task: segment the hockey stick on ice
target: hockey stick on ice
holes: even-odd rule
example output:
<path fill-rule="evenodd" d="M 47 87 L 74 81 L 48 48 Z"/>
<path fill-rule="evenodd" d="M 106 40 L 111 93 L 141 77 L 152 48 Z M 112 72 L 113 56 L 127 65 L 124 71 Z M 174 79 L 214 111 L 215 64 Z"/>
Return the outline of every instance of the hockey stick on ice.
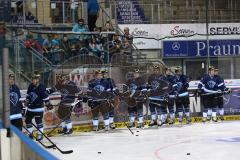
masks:
<path fill-rule="evenodd" d="M 36 125 L 31 122 L 31 123 L 44 137 L 53 145 L 54 145 L 55 148 L 63 154 L 68 154 L 73 153 L 73 150 L 69 150 L 65 151 L 61 150 L 52 140 L 39 129 L 38 129 Z"/>
<path fill-rule="evenodd" d="M 40 143 L 43 147 L 48 149 L 53 148 L 56 146 L 52 144 L 53 145 L 47 145 L 43 144 L 39 139 L 38 141 L 37 138 L 31 133 L 30 132 L 25 126 L 21 126 L 29 133 L 27 134 L 32 134 L 32 135 L 34 139 L 35 137 L 36 141 Z"/>

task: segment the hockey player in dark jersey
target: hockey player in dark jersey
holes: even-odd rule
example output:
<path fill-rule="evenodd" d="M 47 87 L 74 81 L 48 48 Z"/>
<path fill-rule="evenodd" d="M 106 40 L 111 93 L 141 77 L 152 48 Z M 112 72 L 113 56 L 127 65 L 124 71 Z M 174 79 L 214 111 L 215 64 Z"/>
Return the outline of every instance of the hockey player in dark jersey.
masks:
<path fill-rule="evenodd" d="M 176 88 L 176 81 L 175 76 L 173 76 L 171 72 L 171 68 L 166 68 L 165 73 L 165 81 L 166 79 L 169 83 L 169 85 L 171 85 L 173 89 L 172 92 L 169 93 L 168 102 L 167 106 L 168 108 L 170 118 L 169 120 L 169 124 L 171 124 L 175 123 L 175 117 L 174 106 L 174 102 L 176 95 L 175 86 Z M 166 119 L 167 119 L 167 113 L 165 113 L 164 120 Z M 164 122 L 166 121 L 162 121 Z"/>
<path fill-rule="evenodd" d="M 147 90 L 145 81 L 140 76 L 139 69 L 135 69 L 132 77 L 127 80 L 126 84 L 129 88 L 130 90 L 129 101 L 133 102 L 134 100 L 134 103 L 129 103 L 128 110 L 130 119 L 129 126 L 129 127 L 133 127 L 134 125 L 135 120 L 136 116 L 136 114 L 138 119 L 137 128 L 141 128 L 144 127 L 143 118 L 143 104 L 144 104 L 146 99 L 145 98 L 143 94 L 140 92 L 143 92 Z"/>
<path fill-rule="evenodd" d="M 214 75 L 216 78 L 218 82 L 218 90 L 219 88 L 222 92 L 229 93 L 231 92 L 229 88 L 227 88 L 224 82 L 224 79 L 219 75 L 219 71 L 216 67 L 214 70 Z M 218 109 L 221 121 L 222 120 L 224 120 L 224 106 L 223 93 L 218 93 Z"/>
<path fill-rule="evenodd" d="M 212 120 L 216 122 L 217 120 L 216 114 L 217 110 L 218 102 L 218 93 L 219 93 L 223 92 L 219 89 L 218 85 L 220 84 L 216 76 L 214 76 L 214 67 L 210 66 L 208 72 L 208 74 L 205 74 L 201 79 L 198 86 L 198 92 L 200 92 L 200 93 L 204 108 L 203 113 L 203 122 L 206 122 L 208 115 L 210 120 L 212 116 Z"/>
<path fill-rule="evenodd" d="M 71 116 L 73 104 L 74 104 L 76 95 L 80 92 L 80 90 L 76 84 L 76 83 L 70 80 L 70 76 L 68 75 L 63 75 L 59 80 L 60 82 L 55 86 L 56 88 L 62 95 L 61 101 L 58 110 L 58 115 L 62 118 L 63 121 L 61 125 L 62 126 L 62 130 L 63 131 L 59 132 L 67 135 L 72 134 L 73 131 L 72 128 Z"/>
<path fill-rule="evenodd" d="M 110 92 L 114 92 L 113 93 L 117 92 L 117 89 L 115 83 L 113 79 L 109 77 L 109 73 L 107 69 L 104 69 L 102 72 L 103 76 L 103 80 L 105 84 L 107 84 L 106 90 Z M 109 119 L 110 127 L 111 129 L 115 129 L 114 116 L 114 109 L 110 112 L 109 113 Z"/>
<path fill-rule="evenodd" d="M 182 72 L 181 67 L 176 67 L 175 70 L 175 75 L 176 83 L 175 87 L 177 94 L 175 101 L 176 105 L 176 109 L 178 113 L 179 117 L 179 122 L 181 123 L 183 120 L 183 113 L 185 113 L 187 119 L 187 123 L 191 123 L 190 112 L 189 104 L 190 104 L 189 100 L 189 96 L 188 89 L 189 86 L 188 81 L 189 83 L 188 77 L 182 74 Z"/>
<path fill-rule="evenodd" d="M 153 126 L 156 125 L 160 126 L 162 125 L 164 120 L 164 115 L 161 113 L 164 112 L 166 110 L 167 104 L 166 97 L 160 95 L 156 95 L 152 96 L 150 94 L 149 99 L 149 104 L 151 115 L 151 121 L 149 125 L 149 126 Z M 157 89 L 160 85 L 164 78 L 162 74 L 160 72 L 160 66 L 156 65 L 154 65 L 153 68 L 153 73 L 149 76 L 148 81 L 148 83 L 150 87 L 151 90 Z"/>
<path fill-rule="evenodd" d="M 100 70 L 96 70 L 95 73 L 95 78 L 89 81 L 88 86 L 88 90 L 90 96 L 92 96 L 92 99 L 88 100 L 88 104 L 90 108 L 91 106 L 93 117 L 93 130 L 98 132 L 99 118 L 98 116 L 100 111 L 102 115 L 104 120 L 104 127 L 107 132 L 109 129 L 109 112 L 104 112 L 103 110 L 105 106 L 101 106 L 101 101 L 98 101 L 98 97 L 97 97 L 94 95 L 90 95 L 91 94 L 95 92 L 96 92 L 99 94 L 106 90 L 108 85 L 108 83 L 105 83 L 107 82 L 103 80 L 102 71 Z"/>
<path fill-rule="evenodd" d="M 15 83 L 15 78 L 14 74 L 9 74 L 9 90 L 10 108 L 10 118 L 11 124 L 18 128 L 20 130 L 22 130 L 22 124 L 23 126 L 22 119 L 22 111 L 23 107 L 21 101 L 20 102 L 21 95 L 20 91 L 18 87 Z"/>
<path fill-rule="evenodd" d="M 34 74 L 32 77 L 32 82 L 29 86 L 27 91 L 27 95 L 26 99 L 27 105 L 26 119 L 25 120 L 26 126 L 29 132 L 31 133 L 33 132 L 32 123 L 32 119 L 35 118 L 35 121 L 37 126 L 39 130 L 43 132 L 43 122 L 44 104 L 45 102 L 45 106 L 49 109 L 52 109 L 52 107 L 49 102 L 49 98 L 46 92 L 46 89 L 44 85 L 39 82 L 40 80 L 40 74 Z M 41 133 L 39 131 L 38 133 L 37 140 L 41 140 L 43 137 Z M 34 136 L 30 135 L 29 135 L 31 139 Z"/>

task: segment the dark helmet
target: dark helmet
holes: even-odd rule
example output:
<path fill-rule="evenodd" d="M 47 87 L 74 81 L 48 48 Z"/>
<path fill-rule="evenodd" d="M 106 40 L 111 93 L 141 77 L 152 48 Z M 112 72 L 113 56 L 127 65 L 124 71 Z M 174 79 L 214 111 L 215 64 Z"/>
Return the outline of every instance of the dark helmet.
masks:
<path fill-rule="evenodd" d="M 11 78 L 15 79 L 15 75 L 11 73 L 10 75 L 9 73 L 9 78 Z"/>

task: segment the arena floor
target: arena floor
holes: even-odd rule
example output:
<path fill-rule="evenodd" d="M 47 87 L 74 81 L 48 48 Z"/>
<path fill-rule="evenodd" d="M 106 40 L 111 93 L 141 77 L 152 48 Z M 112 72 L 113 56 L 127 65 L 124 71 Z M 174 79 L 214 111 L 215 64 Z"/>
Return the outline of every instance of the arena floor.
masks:
<path fill-rule="evenodd" d="M 56 150 L 50 149 L 49 151 L 62 160 L 214 160 L 212 159 L 221 160 L 240 160 L 240 121 L 235 121 L 233 122 L 223 122 L 215 123 L 211 122 L 204 124 L 200 123 L 196 123 L 189 125 L 176 125 L 171 127 L 167 126 L 160 128 L 133 129 L 134 135 L 133 135 L 126 129 L 117 129 L 108 133 L 98 132 L 75 133 L 69 136 L 59 136 L 51 137 L 53 141 L 57 143 L 58 146 L 64 150 L 73 149 L 73 153 L 65 155 L 62 154 Z"/>

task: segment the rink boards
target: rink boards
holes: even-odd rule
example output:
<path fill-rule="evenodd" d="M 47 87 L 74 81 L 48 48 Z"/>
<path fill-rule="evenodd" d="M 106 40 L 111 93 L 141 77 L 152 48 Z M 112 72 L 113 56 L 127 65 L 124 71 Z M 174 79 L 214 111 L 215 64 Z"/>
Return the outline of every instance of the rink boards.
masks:
<path fill-rule="evenodd" d="M 90 124 L 82 124 L 80 125 L 74 125 L 73 127 L 73 131 L 76 132 L 88 132 L 92 131 L 92 125 Z M 224 121 L 235 121 L 240 120 L 240 115 L 226 115 L 228 116 L 224 116 Z M 126 128 L 126 124 L 128 124 L 128 122 L 117 122 L 115 124 L 117 129 L 118 128 Z M 202 117 L 192 117 L 192 123 L 202 123 Z M 51 136 L 57 135 L 58 133 L 61 129 L 59 128 L 57 129 L 53 132 L 52 131 Z M 181 125 L 178 120 L 178 118 L 176 118 L 176 121 L 174 125 Z M 146 120 L 145 123 L 145 125 L 148 125 L 150 122 L 150 120 Z M 53 129 L 50 128 L 48 129 L 46 129 L 45 132 L 47 133 Z M 187 124 L 185 122 L 186 122 L 184 118 L 184 122 L 183 124 Z M 102 124 L 100 124 L 100 129 L 102 126 Z M 205 123 L 210 123 L 208 122 L 207 122 Z M 167 126 L 169 126 L 168 124 Z M 159 128 L 161 128 L 160 126 Z"/>

